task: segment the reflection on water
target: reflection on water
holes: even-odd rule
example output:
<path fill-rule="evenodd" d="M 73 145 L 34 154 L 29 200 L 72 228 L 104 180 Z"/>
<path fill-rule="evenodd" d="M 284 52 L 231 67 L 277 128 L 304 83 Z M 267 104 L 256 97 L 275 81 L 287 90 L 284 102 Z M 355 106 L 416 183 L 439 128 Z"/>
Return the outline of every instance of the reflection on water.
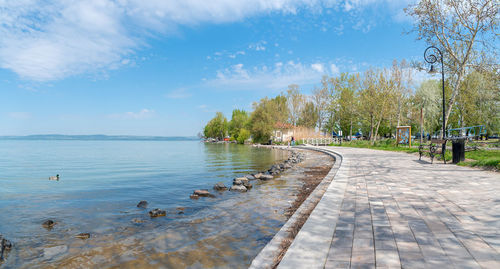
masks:
<path fill-rule="evenodd" d="M 15 245 L 2 267 L 94 267 L 98 268 L 107 267 L 134 268 L 138 267 L 197 268 L 245 268 L 282 225 L 286 220 L 283 213 L 294 199 L 294 195 L 301 184 L 298 178 L 303 168 L 298 167 L 279 179 L 262 183 L 254 182 L 255 186 L 249 193 L 237 193 L 225 192 L 212 199 L 189 200 L 189 195 L 194 189 L 203 188 L 211 189 L 214 183 L 222 180 L 227 186 L 235 176 L 266 169 L 273 163 L 288 156 L 286 152 L 238 145 L 204 144 L 198 142 L 142 141 L 0 141 L 0 233 L 11 240 Z M 147 200 L 150 208 L 161 208 L 167 210 L 167 217 L 150 219 L 146 211 L 135 206 L 139 200 Z M 50 218 L 58 222 L 52 230 L 44 229 L 40 223 Z M 311 153 L 308 162 L 326 161 L 327 157 Z M 73 236 L 82 232 L 92 233 L 91 239 L 81 240 Z M 48 175 L 61 174 L 60 182 L 47 181 Z"/>

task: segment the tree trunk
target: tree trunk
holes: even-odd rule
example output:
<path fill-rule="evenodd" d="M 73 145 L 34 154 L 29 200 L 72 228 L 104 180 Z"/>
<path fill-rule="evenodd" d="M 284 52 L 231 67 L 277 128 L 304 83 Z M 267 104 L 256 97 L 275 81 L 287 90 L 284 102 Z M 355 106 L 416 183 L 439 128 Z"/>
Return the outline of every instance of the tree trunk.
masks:
<path fill-rule="evenodd" d="M 373 136 L 374 138 L 372 142 L 372 146 L 373 145 L 377 138 L 377 136 L 380 124 L 382 120 L 382 118 L 380 118 L 377 123 L 377 124 L 374 136 Z"/>
<path fill-rule="evenodd" d="M 457 96 L 458 96 L 459 91 L 459 87 L 461 83 L 461 79 L 465 70 L 461 69 L 458 74 L 457 78 L 457 82 L 455 83 L 454 88 L 452 92 L 452 94 L 448 102 L 445 115 L 444 123 L 443 123 L 445 127 L 447 126 L 449 118 L 450 115 Z M 444 82 L 445 81 L 441 82 L 444 83 Z M 445 135 L 444 133 L 443 136 Z"/>
<path fill-rule="evenodd" d="M 350 124 L 350 133 L 349 136 L 351 140 L 352 138 L 352 119 L 351 117 Z"/>
<path fill-rule="evenodd" d="M 370 115 L 370 131 L 369 138 L 370 142 L 372 140 L 373 132 L 373 115 L 374 114 Z"/>
<path fill-rule="evenodd" d="M 423 144 L 423 107 L 421 107 L 420 114 L 420 144 Z"/>

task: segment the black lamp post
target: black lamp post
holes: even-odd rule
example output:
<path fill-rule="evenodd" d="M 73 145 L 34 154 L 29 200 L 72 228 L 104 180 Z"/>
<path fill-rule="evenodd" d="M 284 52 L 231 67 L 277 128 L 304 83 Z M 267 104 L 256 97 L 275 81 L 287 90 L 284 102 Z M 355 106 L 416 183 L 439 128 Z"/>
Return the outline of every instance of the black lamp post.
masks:
<path fill-rule="evenodd" d="M 442 112 L 443 118 L 442 135 L 442 139 L 444 139 L 446 133 L 445 116 L 445 89 L 444 70 L 443 57 L 442 53 L 438 48 L 434 46 L 430 46 L 425 50 L 424 54 L 424 58 L 426 62 L 431 64 L 431 68 L 429 72 L 430 73 L 435 73 L 439 72 L 435 70 L 434 65 L 438 60 L 441 62 L 442 85 L 442 92 L 443 96 L 442 101 Z M 442 145 L 442 149 L 443 155 L 444 156 L 446 145 L 444 142 Z M 435 51 L 436 53 L 437 51 L 438 55 L 436 55 Z M 433 49 L 431 50 L 428 49 Z"/>

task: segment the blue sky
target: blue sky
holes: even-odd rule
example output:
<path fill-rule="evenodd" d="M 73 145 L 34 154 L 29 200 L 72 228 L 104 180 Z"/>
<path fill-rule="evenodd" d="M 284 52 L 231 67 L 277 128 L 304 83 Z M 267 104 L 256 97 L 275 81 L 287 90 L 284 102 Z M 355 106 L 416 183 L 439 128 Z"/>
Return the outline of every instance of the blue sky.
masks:
<path fill-rule="evenodd" d="M 413 1 L 381 0 L 322 1 L 318 0 L 226 0 L 142 1 L 136 0 L 62 1 L 23 1 L 0 2 L 0 135 L 59 134 L 87 134 L 185 136 L 196 135 L 216 111 L 223 111 L 229 118 L 234 107 L 251 111 L 251 103 L 267 96 L 274 96 L 285 90 L 289 84 L 298 83 L 304 93 L 309 93 L 324 75 L 336 75 L 342 72 L 361 72 L 370 66 L 390 67 L 394 59 L 420 60 L 426 44 L 415 40 L 415 34 L 402 34 L 411 29 L 412 23 L 402 10 Z"/>

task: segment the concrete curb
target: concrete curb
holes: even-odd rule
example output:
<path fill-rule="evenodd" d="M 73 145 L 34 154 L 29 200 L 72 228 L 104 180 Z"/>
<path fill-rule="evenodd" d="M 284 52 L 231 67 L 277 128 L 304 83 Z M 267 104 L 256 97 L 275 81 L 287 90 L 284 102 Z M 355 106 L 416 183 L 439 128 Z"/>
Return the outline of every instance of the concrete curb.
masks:
<path fill-rule="evenodd" d="M 266 268 L 272 268 L 275 260 L 281 252 L 281 243 L 290 236 L 293 227 L 304 213 L 311 209 L 311 207 L 316 207 L 321 203 L 323 197 L 341 166 L 343 161 L 343 156 L 337 153 L 327 150 L 315 147 L 299 147 L 305 149 L 312 150 L 324 153 L 334 158 L 335 162 L 332 168 L 322 181 L 283 226 L 273 238 L 261 251 L 253 260 L 249 268 L 255 269 Z M 295 241 L 295 238 L 285 256 L 283 259 L 287 256 Z M 297 263 L 290 268 L 307 268 L 302 266 L 297 267 Z M 297 236 L 301 233 L 304 228 L 309 221 L 308 219 Z M 310 218 L 316 210 L 315 208 L 309 217 Z M 325 248 L 328 252 L 329 245 Z"/>
<path fill-rule="evenodd" d="M 331 183 L 321 199 L 295 238 L 277 268 L 324 268 L 338 219 L 348 180 L 349 160 L 332 150 L 327 150 L 332 154 L 337 154 L 342 156 L 342 164 L 335 175 L 335 179 Z"/>

